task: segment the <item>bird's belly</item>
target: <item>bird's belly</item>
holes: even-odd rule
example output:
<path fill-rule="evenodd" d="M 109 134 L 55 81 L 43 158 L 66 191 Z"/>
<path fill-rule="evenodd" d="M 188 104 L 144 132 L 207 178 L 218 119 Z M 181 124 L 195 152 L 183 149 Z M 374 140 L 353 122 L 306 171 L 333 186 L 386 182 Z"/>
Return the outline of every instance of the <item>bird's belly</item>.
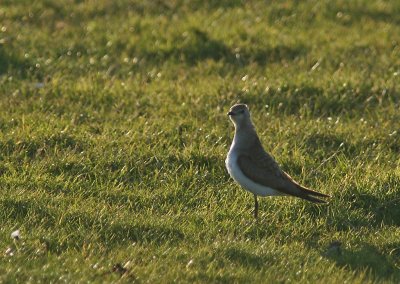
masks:
<path fill-rule="evenodd" d="M 233 153 L 229 152 L 226 161 L 226 166 L 229 173 L 231 177 L 245 189 L 257 195 L 262 196 L 278 196 L 283 194 L 278 191 L 266 186 L 260 184 L 253 181 L 246 176 L 244 174 L 238 165 L 237 160 L 238 156 Z"/>

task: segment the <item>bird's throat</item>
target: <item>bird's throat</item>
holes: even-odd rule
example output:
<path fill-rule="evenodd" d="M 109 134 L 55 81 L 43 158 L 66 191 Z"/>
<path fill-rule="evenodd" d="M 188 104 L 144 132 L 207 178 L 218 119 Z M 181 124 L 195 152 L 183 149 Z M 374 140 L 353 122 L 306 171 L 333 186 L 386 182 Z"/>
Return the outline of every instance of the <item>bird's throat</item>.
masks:
<path fill-rule="evenodd" d="M 236 148 L 247 148 L 251 146 L 255 139 L 259 138 L 258 137 L 253 124 L 250 122 L 249 124 L 245 125 L 235 125 L 235 132 L 233 144 Z"/>

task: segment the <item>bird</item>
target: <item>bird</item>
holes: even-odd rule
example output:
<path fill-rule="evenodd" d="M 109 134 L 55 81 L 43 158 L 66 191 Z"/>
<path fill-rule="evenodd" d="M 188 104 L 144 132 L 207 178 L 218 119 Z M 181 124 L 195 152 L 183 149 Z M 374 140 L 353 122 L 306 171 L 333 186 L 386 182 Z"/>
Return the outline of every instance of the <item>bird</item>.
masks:
<path fill-rule="evenodd" d="M 265 151 L 258 136 L 254 125 L 252 121 L 247 104 L 236 104 L 232 106 L 227 114 L 233 123 L 235 128 L 235 132 L 233 140 L 225 161 L 226 167 L 230 175 L 240 186 L 254 195 L 254 217 L 258 220 L 258 202 L 257 197 L 274 196 L 292 196 L 316 203 L 328 203 L 323 198 L 329 198 L 330 196 L 310 189 L 300 185 L 294 179 L 281 169 L 273 157 Z"/>

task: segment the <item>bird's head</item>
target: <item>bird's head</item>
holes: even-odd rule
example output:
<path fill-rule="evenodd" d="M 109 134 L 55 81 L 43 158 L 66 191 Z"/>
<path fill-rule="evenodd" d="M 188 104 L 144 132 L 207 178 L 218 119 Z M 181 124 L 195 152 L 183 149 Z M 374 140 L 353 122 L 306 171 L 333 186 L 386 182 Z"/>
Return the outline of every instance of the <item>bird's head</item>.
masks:
<path fill-rule="evenodd" d="M 246 104 L 236 104 L 229 109 L 228 115 L 236 127 L 239 126 L 246 124 L 251 123 L 249 110 Z"/>

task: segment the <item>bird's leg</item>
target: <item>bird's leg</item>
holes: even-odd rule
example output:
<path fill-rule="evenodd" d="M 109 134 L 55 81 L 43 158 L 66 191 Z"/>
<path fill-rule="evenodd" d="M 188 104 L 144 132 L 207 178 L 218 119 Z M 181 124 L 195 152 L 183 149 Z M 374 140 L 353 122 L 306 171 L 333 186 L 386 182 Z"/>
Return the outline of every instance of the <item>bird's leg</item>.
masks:
<path fill-rule="evenodd" d="M 258 204 L 257 195 L 254 194 L 255 207 L 254 212 L 254 216 L 257 221 L 258 218 Z"/>

